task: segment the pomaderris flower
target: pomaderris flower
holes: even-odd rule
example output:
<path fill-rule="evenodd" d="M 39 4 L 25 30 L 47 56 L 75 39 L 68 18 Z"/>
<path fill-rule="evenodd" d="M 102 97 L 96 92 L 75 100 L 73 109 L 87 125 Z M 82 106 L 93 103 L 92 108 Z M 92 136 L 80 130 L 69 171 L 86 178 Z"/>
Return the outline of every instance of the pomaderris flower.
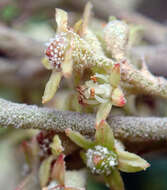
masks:
<path fill-rule="evenodd" d="M 102 74 L 96 73 L 92 76 L 91 76 L 89 81 L 87 81 L 82 85 L 78 86 L 77 90 L 79 94 L 78 99 L 79 99 L 79 103 L 83 105 L 87 104 L 90 105 L 97 105 L 98 107 L 97 115 L 96 120 L 96 125 L 98 125 L 101 121 L 106 119 L 112 107 L 112 105 L 120 107 L 124 106 L 126 102 L 126 100 L 122 91 L 120 87 L 119 88 L 120 78 L 120 64 L 114 64 L 114 65 L 111 71 L 110 75 L 105 73 Z"/>
<path fill-rule="evenodd" d="M 103 52 L 101 45 L 96 36 L 87 27 L 90 14 L 91 6 L 89 2 L 85 9 L 83 19 L 76 23 L 73 28 L 69 27 L 67 24 L 68 16 L 66 12 L 60 9 L 56 9 L 56 16 L 57 30 L 56 34 L 54 38 L 50 40 L 50 42 L 46 44 L 47 46 L 45 53 L 46 57 L 43 61 L 44 66 L 48 69 L 52 70 L 52 73 L 48 82 L 46 86 L 42 100 L 43 103 L 45 103 L 52 99 L 58 88 L 60 81 L 62 77 L 72 77 L 72 72 L 79 74 L 83 73 L 84 70 L 88 68 L 91 70 L 95 67 L 103 68 L 105 70 L 110 70 L 114 64 L 113 60 L 106 57 Z"/>
<path fill-rule="evenodd" d="M 57 29 L 57 33 L 55 37 L 56 38 L 51 39 L 49 43 L 45 44 L 47 45 L 47 50 L 46 48 L 45 54 L 47 58 L 43 60 L 43 63 L 46 68 L 52 70 L 52 73 L 48 82 L 45 88 L 45 91 L 42 100 L 43 104 L 44 103 L 48 102 L 54 95 L 59 85 L 61 79 L 63 75 L 67 75 L 71 73 L 72 67 L 70 60 L 71 62 L 71 50 L 69 42 L 69 36 L 67 36 L 67 30 L 68 32 L 67 23 L 67 14 L 64 10 L 56 9 L 56 15 Z M 64 67 L 65 68 L 67 69 L 65 71 Z"/>
<path fill-rule="evenodd" d="M 95 140 L 91 141 L 87 139 L 79 133 L 75 132 L 70 129 L 66 129 L 66 134 L 71 140 L 84 149 L 85 150 L 81 152 L 81 156 L 86 165 L 90 170 L 93 174 L 96 174 L 104 176 L 105 181 L 108 186 L 112 189 L 110 190 L 123 190 L 124 188 L 123 182 L 121 176 L 119 172 L 119 170 L 125 172 L 137 172 L 143 170 L 144 170 L 149 167 L 149 163 L 148 163 L 143 159 L 135 154 L 131 153 L 128 152 L 124 150 L 124 146 L 119 141 L 115 140 L 113 134 L 112 130 L 108 124 L 104 121 L 103 121 L 97 126 L 96 127 Z"/>

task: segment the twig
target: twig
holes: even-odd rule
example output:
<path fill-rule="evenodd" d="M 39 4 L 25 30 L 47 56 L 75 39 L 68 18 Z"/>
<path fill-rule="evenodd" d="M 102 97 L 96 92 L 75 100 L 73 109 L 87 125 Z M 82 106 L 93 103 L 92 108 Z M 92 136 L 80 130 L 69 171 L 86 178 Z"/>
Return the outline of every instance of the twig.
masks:
<path fill-rule="evenodd" d="M 144 69 L 145 70 L 140 70 L 136 69 L 133 65 L 127 63 L 123 63 L 121 68 L 122 80 L 129 84 L 133 86 L 129 86 L 132 93 L 143 94 L 147 94 L 157 96 L 159 96 L 163 98 L 167 98 L 167 81 L 165 78 L 161 77 L 156 77 L 149 72 L 148 70 Z"/>
<path fill-rule="evenodd" d="M 95 121 L 95 116 L 90 114 L 82 114 L 75 112 L 65 111 L 61 111 L 45 108 L 40 108 L 36 106 L 33 106 L 22 104 L 13 103 L 2 99 L 0 99 L 0 126 L 3 128 L 9 127 L 19 128 L 34 129 L 53 130 L 58 133 L 63 133 L 65 129 L 70 128 L 74 130 L 78 131 L 86 135 L 93 136 L 95 131 L 94 127 Z M 116 137 L 117 138 L 122 140 L 126 144 L 128 149 L 134 151 L 148 151 L 166 147 L 167 145 L 167 118 L 154 118 L 156 117 L 144 118 L 136 117 L 110 116 L 108 121 L 112 128 Z"/>

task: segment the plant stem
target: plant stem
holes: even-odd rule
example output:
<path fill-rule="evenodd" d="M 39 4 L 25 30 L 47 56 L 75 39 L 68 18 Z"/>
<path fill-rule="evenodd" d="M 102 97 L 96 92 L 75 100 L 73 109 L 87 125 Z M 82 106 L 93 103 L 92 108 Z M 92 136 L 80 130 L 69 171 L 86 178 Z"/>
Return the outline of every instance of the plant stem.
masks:
<path fill-rule="evenodd" d="M 95 121 L 95 116 L 91 114 L 81 114 L 76 112 L 64 111 L 59 111 L 54 109 L 44 108 L 40 108 L 36 106 L 14 103 L 7 101 L 3 99 L 0 99 L 0 124 L 1 128 L 11 128 L 9 127 L 17 128 L 32 129 L 53 130 L 58 133 L 63 133 L 65 129 L 70 128 L 81 133 L 86 135 L 93 136 L 95 131 L 94 127 Z M 167 118 L 147 117 L 149 118 L 136 117 L 110 116 L 108 121 L 112 128 L 114 132 L 115 137 L 123 141 L 129 150 L 134 151 L 151 151 L 156 149 L 165 148 L 167 145 Z"/>

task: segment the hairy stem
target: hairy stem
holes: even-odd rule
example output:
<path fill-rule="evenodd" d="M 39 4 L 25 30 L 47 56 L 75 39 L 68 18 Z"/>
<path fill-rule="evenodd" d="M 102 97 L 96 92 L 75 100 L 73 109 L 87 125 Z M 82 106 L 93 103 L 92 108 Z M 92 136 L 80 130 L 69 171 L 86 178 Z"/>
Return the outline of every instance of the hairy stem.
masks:
<path fill-rule="evenodd" d="M 60 111 L 52 109 L 46 108 L 41 108 L 34 106 L 23 104 L 14 103 L 1 99 L 0 100 L 0 124 L 1 128 L 8 128 L 12 127 L 17 128 L 35 129 L 52 130 L 56 131 L 57 133 L 64 132 L 65 129 L 70 128 L 74 130 L 78 131 L 86 135 L 93 136 L 95 131 L 94 127 L 95 121 L 95 116 L 91 114 L 81 114 L 76 112 L 64 111 Z M 114 132 L 115 137 L 122 140 L 126 145 L 129 150 L 134 151 L 148 151 L 163 148 L 167 145 L 167 118 L 160 118 L 152 117 L 144 118 L 136 117 L 110 116 L 108 121 L 112 128 Z"/>
<path fill-rule="evenodd" d="M 148 70 L 144 69 L 145 70 L 140 70 L 136 69 L 133 65 L 127 63 L 123 63 L 121 68 L 122 80 L 130 85 L 128 90 L 132 93 L 142 94 L 146 94 L 150 95 L 159 96 L 163 98 L 167 98 L 167 81 L 165 78 L 161 77 L 156 77 L 149 72 Z"/>

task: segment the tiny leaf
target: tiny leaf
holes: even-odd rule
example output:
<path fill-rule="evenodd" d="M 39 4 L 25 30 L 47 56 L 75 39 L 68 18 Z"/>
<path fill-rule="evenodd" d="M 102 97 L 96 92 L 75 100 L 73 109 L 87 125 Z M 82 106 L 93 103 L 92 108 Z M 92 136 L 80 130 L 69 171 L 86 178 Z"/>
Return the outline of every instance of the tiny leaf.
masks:
<path fill-rule="evenodd" d="M 47 102 L 52 99 L 57 90 L 58 87 L 62 76 L 63 75 L 59 72 L 55 72 L 57 71 L 53 70 L 48 82 L 47 83 L 45 89 L 44 94 L 42 98 L 42 102 L 43 104 Z"/>
<path fill-rule="evenodd" d="M 96 131 L 95 135 L 96 143 L 103 146 L 108 148 L 109 150 L 113 150 L 114 148 L 114 138 L 113 133 L 111 128 L 106 121 L 103 120 L 97 127 L 96 125 Z"/>
<path fill-rule="evenodd" d="M 58 135 L 55 135 L 53 139 L 53 143 L 50 144 L 51 150 L 52 150 L 52 154 L 56 156 L 60 155 L 60 154 L 64 149 L 61 143 L 61 141 Z"/>
<path fill-rule="evenodd" d="M 33 164 L 34 158 L 34 157 L 31 145 L 27 142 L 25 140 L 22 144 L 22 146 L 24 153 L 26 161 L 28 164 L 31 169 Z"/>
<path fill-rule="evenodd" d="M 118 63 L 116 64 L 114 64 L 114 65 L 111 72 L 110 77 L 110 83 L 113 87 L 117 87 L 119 84 L 121 79 L 120 70 L 120 64 Z"/>
<path fill-rule="evenodd" d="M 122 91 L 120 88 L 117 88 L 113 91 L 112 96 L 112 101 L 113 105 L 121 107 L 125 105 L 126 101 L 126 100 Z"/>
<path fill-rule="evenodd" d="M 122 178 L 119 171 L 116 169 L 114 169 L 112 173 L 110 173 L 112 174 L 106 177 L 105 178 L 106 183 L 108 184 L 111 190 L 124 190 L 124 186 Z"/>
<path fill-rule="evenodd" d="M 68 19 L 67 12 L 66 12 L 61 9 L 56 8 L 56 15 L 55 15 L 57 26 L 57 32 L 66 32 L 67 30 L 67 25 Z"/>
<path fill-rule="evenodd" d="M 93 146 L 93 142 L 91 142 L 91 141 L 87 139 L 82 135 L 78 132 L 73 131 L 70 129 L 66 129 L 66 131 L 65 131 L 67 136 L 75 143 L 79 146 L 85 149 L 88 149 L 92 147 Z"/>
<path fill-rule="evenodd" d="M 88 2 L 85 7 L 85 9 L 83 15 L 83 21 L 81 35 L 82 37 L 84 35 L 87 29 L 91 14 L 92 6 L 91 2 Z"/>
<path fill-rule="evenodd" d="M 50 174 L 51 168 L 51 162 L 53 161 L 53 157 L 51 156 L 49 157 L 43 161 L 40 167 L 39 172 L 39 179 L 41 187 L 42 187 L 46 186 L 49 181 Z"/>
<path fill-rule="evenodd" d="M 150 166 L 150 164 L 139 156 L 133 153 L 131 153 L 122 149 L 121 147 L 117 146 L 117 142 L 115 145 L 117 154 L 118 154 L 118 167 L 121 171 L 126 172 L 137 172 L 143 170 L 144 170 Z"/>
<path fill-rule="evenodd" d="M 99 125 L 102 120 L 106 120 L 106 119 L 110 112 L 112 107 L 112 103 L 113 102 L 109 101 L 108 102 L 100 104 L 100 105 L 97 112 L 96 117 L 96 125 Z"/>
<path fill-rule="evenodd" d="M 34 138 L 30 141 L 32 142 L 28 142 L 24 141 L 22 144 L 23 149 L 25 156 L 25 158 L 28 164 L 31 169 L 35 166 L 33 165 L 36 165 L 39 160 L 38 154 L 39 152 L 39 147 L 37 142 L 35 138 Z"/>
<path fill-rule="evenodd" d="M 65 165 L 64 158 L 64 154 L 60 154 L 56 161 L 56 162 L 53 167 L 51 177 L 54 181 L 55 179 L 57 183 L 58 182 L 59 185 L 63 185 L 64 187 L 65 183 Z"/>

